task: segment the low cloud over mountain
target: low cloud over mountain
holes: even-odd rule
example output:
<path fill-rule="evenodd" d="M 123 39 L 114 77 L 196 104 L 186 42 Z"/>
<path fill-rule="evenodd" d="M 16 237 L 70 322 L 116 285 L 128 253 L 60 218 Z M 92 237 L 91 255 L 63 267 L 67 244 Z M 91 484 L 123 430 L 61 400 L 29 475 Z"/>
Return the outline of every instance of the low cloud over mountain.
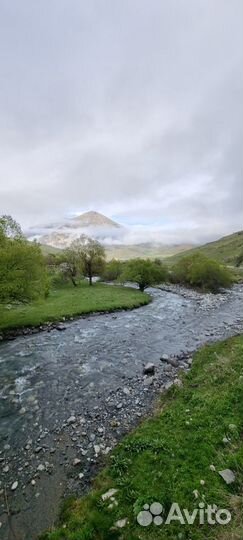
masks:
<path fill-rule="evenodd" d="M 164 231 L 164 227 L 159 227 L 149 228 L 145 225 L 124 226 L 97 212 L 90 211 L 60 223 L 51 223 L 41 227 L 33 227 L 26 231 L 26 235 L 31 239 L 37 239 L 40 243 L 60 248 L 68 247 L 71 243 L 81 235 L 84 234 L 99 241 L 105 246 L 132 245 L 144 244 L 145 243 L 163 245 L 177 244 L 180 243 L 180 236 L 175 235 L 173 231 Z"/>

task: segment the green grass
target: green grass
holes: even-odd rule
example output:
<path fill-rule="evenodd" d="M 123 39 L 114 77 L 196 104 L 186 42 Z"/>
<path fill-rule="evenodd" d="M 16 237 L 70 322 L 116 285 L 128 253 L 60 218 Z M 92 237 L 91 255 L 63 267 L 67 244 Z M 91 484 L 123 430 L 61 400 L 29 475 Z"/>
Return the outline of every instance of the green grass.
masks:
<path fill-rule="evenodd" d="M 66 502 L 63 508 L 60 525 L 57 529 L 43 535 L 41 540 L 109 540 L 113 539 L 134 540 L 175 540 L 180 538 L 190 540 L 241 540 L 243 536 L 243 337 L 236 337 L 220 344 L 205 347 L 196 354 L 191 372 L 187 375 L 181 375 L 183 387 L 173 387 L 161 398 L 158 409 L 152 418 L 142 422 L 141 426 L 123 440 L 115 451 L 108 466 L 98 477 L 90 494 L 85 498 Z M 202 502 L 231 510 L 232 520 L 228 526 L 214 525 L 182 525 L 178 523 L 157 527 L 153 524 L 145 529 L 137 524 L 136 517 L 143 505 L 154 501 L 162 503 L 167 513 L 173 501 L 192 512 Z M 118 489 L 116 496 L 119 505 L 109 510 L 107 502 L 102 502 L 101 495 L 112 487 Z M 236 481 L 228 486 L 217 472 L 227 468 L 233 470 L 236 476 Z M 129 519 L 128 525 L 119 532 L 111 529 L 116 521 L 125 517 Z M 230 440 L 227 445 L 223 441 L 224 436 Z M 198 500 L 193 493 L 196 489 L 199 493 Z M 215 472 L 210 469 L 211 465 L 215 467 Z"/>
<path fill-rule="evenodd" d="M 187 250 L 186 253 L 182 252 L 167 258 L 167 263 L 170 265 L 175 263 L 181 258 L 186 255 L 191 255 L 197 253 L 203 254 L 207 257 L 228 265 L 232 264 L 234 265 L 236 258 L 243 250 L 243 231 L 240 231 L 222 238 L 216 241 L 211 242 L 199 247 Z"/>
<path fill-rule="evenodd" d="M 0 331 L 29 326 L 37 326 L 46 322 L 56 321 L 64 317 L 72 317 L 93 312 L 110 311 L 121 309 L 130 309 L 147 304 L 150 300 L 149 295 L 143 294 L 136 289 L 119 286 L 112 286 L 96 283 L 91 287 L 85 282 L 76 288 L 72 287 L 59 288 L 55 290 L 51 290 L 49 297 L 44 300 L 40 300 L 29 304 L 13 306 L 8 309 L 8 306 L 0 305 Z"/>

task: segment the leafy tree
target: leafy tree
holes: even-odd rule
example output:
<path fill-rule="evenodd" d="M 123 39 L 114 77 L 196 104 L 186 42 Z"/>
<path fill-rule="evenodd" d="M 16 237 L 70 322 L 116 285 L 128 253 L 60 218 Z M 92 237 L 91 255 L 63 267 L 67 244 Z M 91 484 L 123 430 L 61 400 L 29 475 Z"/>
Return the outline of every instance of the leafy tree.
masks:
<path fill-rule="evenodd" d="M 65 277 L 70 279 L 74 286 L 78 286 L 78 280 L 83 276 L 88 277 L 90 286 L 92 284 L 93 276 L 101 274 L 104 268 L 105 258 L 105 253 L 104 249 L 100 243 L 91 239 L 85 235 L 81 235 L 78 239 L 73 242 L 70 247 L 65 250 L 59 260 L 59 267 Z"/>
<path fill-rule="evenodd" d="M 0 245 L 4 244 L 7 240 L 9 238 L 11 238 L 17 240 L 24 239 L 23 233 L 22 233 L 20 225 L 10 216 L 8 215 L 4 215 L 0 216 Z"/>
<path fill-rule="evenodd" d="M 150 286 L 152 286 L 166 281 L 168 273 L 166 267 L 162 263 L 158 265 L 158 262 L 147 259 L 138 258 L 129 261 L 126 266 L 121 278 L 124 281 L 130 281 L 137 284 L 141 292 Z"/>
<path fill-rule="evenodd" d="M 106 281 L 114 281 L 118 280 L 122 273 L 125 263 L 121 261 L 116 259 L 112 259 L 112 260 L 106 263 L 104 269 L 102 273 L 102 279 Z"/>
<path fill-rule="evenodd" d="M 71 246 L 64 251 L 62 256 L 59 259 L 59 268 L 62 274 L 66 279 L 70 279 L 74 287 L 77 287 L 78 281 L 81 277 L 82 263 L 80 253 L 76 246 L 72 242 Z"/>
<path fill-rule="evenodd" d="M 19 301 L 29 301 L 40 296 L 48 295 L 48 282 L 45 263 L 40 247 L 37 243 L 28 242 L 23 235 L 19 225 L 9 216 L 2 216 L 0 219 L 0 302 Z"/>
<path fill-rule="evenodd" d="M 173 267 L 172 277 L 173 281 L 200 288 L 203 290 L 214 292 L 218 292 L 222 288 L 226 288 L 231 286 L 233 281 L 232 275 L 228 269 L 216 261 L 210 259 L 199 253 L 191 256 L 185 256 Z"/>
<path fill-rule="evenodd" d="M 95 275 L 101 275 L 104 268 L 105 262 L 105 251 L 102 245 L 97 241 L 83 236 L 76 242 L 79 242 L 82 265 L 83 273 L 87 278 L 88 276 L 90 287 L 92 284 L 92 280 Z"/>

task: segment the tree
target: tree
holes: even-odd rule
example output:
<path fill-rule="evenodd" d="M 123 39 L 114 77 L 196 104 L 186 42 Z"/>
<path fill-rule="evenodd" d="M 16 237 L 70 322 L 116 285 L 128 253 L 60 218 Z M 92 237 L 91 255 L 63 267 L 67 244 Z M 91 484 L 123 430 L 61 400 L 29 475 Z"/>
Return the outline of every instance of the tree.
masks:
<path fill-rule="evenodd" d="M 166 267 L 162 263 L 160 264 L 157 262 L 147 259 L 142 259 L 138 258 L 129 261 L 126 266 L 121 279 L 124 281 L 130 281 L 137 284 L 142 293 L 147 287 L 159 284 L 167 280 L 168 273 Z"/>
<path fill-rule="evenodd" d="M 0 245 L 2 245 L 10 238 L 17 240 L 23 240 L 24 238 L 20 225 L 9 215 L 4 215 L 0 216 Z"/>
<path fill-rule="evenodd" d="M 82 263 L 81 256 L 80 252 L 72 242 L 71 246 L 64 251 L 62 256 L 59 259 L 59 268 L 64 277 L 65 278 L 70 279 L 74 287 L 77 287 L 78 283 L 77 283 L 80 278 L 82 274 Z"/>
<path fill-rule="evenodd" d="M 48 282 L 45 263 L 40 247 L 37 243 L 28 242 L 23 235 L 19 225 L 9 216 L 2 216 L 0 219 L 0 302 L 19 301 L 29 301 L 35 298 L 48 294 Z"/>
<path fill-rule="evenodd" d="M 233 281 L 232 275 L 228 269 L 216 261 L 210 259 L 199 253 L 183 257 L 174 267 L 172 273 L 173 281 L 185 284 L 194 287 L 202 288 L 202 290 L 209 291 L 216 293 L 222 288 L 226 288 L 231 286 Z"/>
<path fill-rule="evenodd" d="M 125 263 L 121 261 L 116 259 L 112 259 L 112 260 L 106 263 L 104 269 L 102 273 L 102 279 L 105 281 L 114 281 L 118 280 L 122 273 Z"/>
<path fill-rule="evenodd" d="M 105 261 L 105 253 L 104 249 L 100 243 L 91 239 L 85 235 L 81 235 L 78 239 L 72 242 L 71 246 L 64 251 L 63 255 L 60 259 L 60 268 L 64 275 L 71 280 L 72 284 L 76 287 L 81 276 L 88 277 L 90 286 L 92 283 L 93 277 L 102 273 Z"/>
<path fill-rule="evenodd" d="M 83 236 L 77 241 L 79 244 L 79 248 L 81 257 L 82 265 L 84 275 L 89 278 L 89 285 L 92 286 L 93 278 L 96 275 L 100 275 L 104 269 L 105 259 L 105 251 L 102 245 L 97 241 Z"/>

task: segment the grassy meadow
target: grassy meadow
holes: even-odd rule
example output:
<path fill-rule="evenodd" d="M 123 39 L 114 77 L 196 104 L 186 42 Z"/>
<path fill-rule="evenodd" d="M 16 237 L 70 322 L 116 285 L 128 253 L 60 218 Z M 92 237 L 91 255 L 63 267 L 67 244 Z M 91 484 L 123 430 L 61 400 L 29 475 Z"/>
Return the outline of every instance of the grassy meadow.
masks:
<path fill-rule="evenodd" d="M 11 305 L 4 304 L 0 305 L 0 331 L 29 326 L 38 326 L 47 322 L 59 321 L 63 317 L 68 318 L 96 312 L 111 311 L 122 309 L 130 309 L 145 305 L 150 301 L 149 295 L 143 294 L 133 288 L 118 286 L 111 286 L 99 283 L 94 283 L 91 288 L 85 280 L 79 286 L 75 288 L 71 285 L 51 289 L 49 296 L 45 299 L 40 299 L 31 303 Z"/>

